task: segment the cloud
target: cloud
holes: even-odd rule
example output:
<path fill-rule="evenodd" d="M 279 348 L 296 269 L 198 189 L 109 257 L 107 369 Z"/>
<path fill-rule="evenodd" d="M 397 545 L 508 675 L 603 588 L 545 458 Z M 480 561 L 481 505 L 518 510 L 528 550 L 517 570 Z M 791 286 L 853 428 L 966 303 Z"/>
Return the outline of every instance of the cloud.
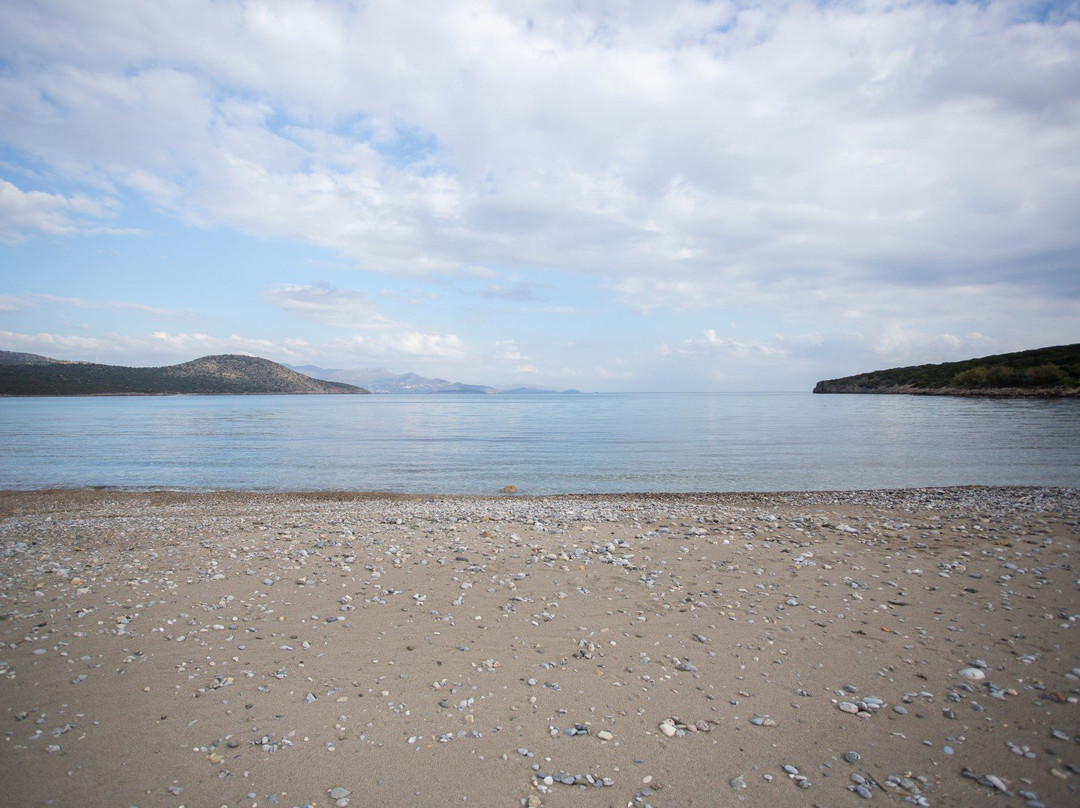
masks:
<path fill-rule="evenodd" d="M 217 2 L 46 4 L 15 0 L 0 4 L 0 139 L 9 181 L 0 179 L 0 242 L 120 231 L 138 200 L 189 225 L 323 247 L 337 266 L 411 279 L 410 299 L 422 304 L 436 286 L 444 315 L 467 293 L 510 303 L 543 300 L 547 312 L 591 313 L 612 341 L 625 341 L 626 326 L 676 315 L 694 320 L 681 332 L 657 333 L 672 356 L 705 357 L 773 347 L 792 361 L 830 347 L 857 357 L 965 350 L 982 333 L 999 349 L 1065 341 L 1080 316 L 1080 232 L 1074 224 L 1080 197 L 1080 17 L 1075 3 L 830 0 L 671 2 L 488 0 L 460 3 Z M 381 333 L 332 343 L 376 355 L 466 359 L 466 344 L 488 344 L 456 327 L 394 323 L 362 292 L 318 284 L 277 287 L 269 298 L 279 309 L 322 324 Z M 704 328 L 737 318 L 772 318 L 767 327 L 706 337 Z M 822 335 L 818 346 L 792 341 L 808 332 Z M 612 301 L 619 308 L 623 323 L 607 321 Z M 536 279 L 559 276 L 559 284 L 541 288 Z"/>
<path fill-rule="evenodd" d="M 193 311 L 150 305 L 128 301 L 103 300 L 38 293 L 28 293 L 20 296 L 12 295 L 0 295 L 0 313 L 12 313 L 23 310 L 46 307 L 72 307 L 85 310 L 99 310 L 123 313 L 134 313 L 152 319 L 188 320 L 198 318 L 197 314 Z"/>
<path fill-rule="evenodd" d="M 458 357 L 464 355 L 464 343 L 459 337 L 453 334 L 441 335 L 410 331 L 386 336 L 380 339 L 380 344 L 387 349 L 409 356 L 428 357 Z"/>
<path fill-rule="evenodd" d="M 383 315 L 366 294 L 357 291 L 338 288 L 326 283 L 315 285 L 288 285 L 279 287 L 267 293 L 272 303 L 281 309 L 324 324 L 357 329 L 377 329 L 390 327 L 395 324 Z"/>
<path fill-rule="evenodd" d="M 138 230 L 107 227 L 98 220 L 115 216 L 117 203 L 109 197 L 94 198 L 81 194 L 66 196 L 61 194 L 38 191 L 25 191 L 0 177 L 0 242 L 16 244 L 37 233 L 55 236 L 68 236 L 106 233 L 116 235 L 137 234 Z"/>
<path fill-rule="evenodd" d="M 1020 272 L 1067 279 L 1080 245 L 1070 212 L 1079 206 L 1080 129 L 1071 112 L 1080 96 L 1080 25 L 1067 7 L 1041 17 L 1023 3 L 674 3 L 652 10 L 644 4 L 372 3 L 356 9 L 332 3 L 162 6 L 102 2 L 93 11 L 10 3 L 0 18 L 9 69 L 0 87 L 6 142 L 70 175 L 133 188 L 190 221 L 294 238 L 336 249 L 365 268 L 396 274 L 455 272 L 466 266 L 547 267 L 619 277 L 643 276 L 699 281 L 717 278 L 758 288 L 808 277 L 839 287 L 885 280 L 934 285 L 942 278 L 996 281 Z"/>
<path fill-rule="evenodd" d="M 137 313 L 146 317 L 157 319 L 192 319 L 198 316 L 194 312 L 185 310 L 149 305 L 127 301 L 94 300 L 85 298 L 61 296 L 35 293 L 26 296 L 28 301 L 75 307 L 81 309 L 87 309 Z"/>
<path fill-rule="evenodd" d="M 742 359 L 752 358 L 761 359 L 774 359 L 784 357 L 787 352 L 782 348 L 776 347 L 760 342 L 755 342 L 720 336 L 716 329 L 705 329 L 701 337 L 684 339 L 674 350 L 667 342 L 660 344 L 658 351 L 662 356 L 700 357 L 704 355 L 732 357 Z"/>
<path fill-rule="evenodd" d="M 522 353 L 515 340 L 502 340 L 494 342 L 494 357 L 496 361 L 513 364 L 513 370 L 518 373 L 533 375 L 541 374 L 541 370 Z"/>
<path fill-rule="evenodd" d="M 104 343 L 102 339 L 44 333 L 29 334 L 7 331 L 0 331 L 0 341 L 6 350 L 40 353 L 47 355 L 54 355 L 58 358 L 80 358 L 85 359 L 88 354 L 100 350 Z M 71 352 L 79 352 L 77 356 Z"/>
<path fill-rule="evenodd" d="M 549 306 L 543 307 L 543 311 L 550 314 L 567 315 L 587 315 L 592 313 L 590 309 L 580 308 L 573 306 L 566 305 L 564 306 Z"/>
<path fill-rule="evenodd" d="M 508 361 L 513 362 L 526 360 L 526 358 L 520 351 L 514 340 L 504 340 L 495 342 L 495 358 L 499 361 Z"/>
<path fill-rule="evenodd" d="M 430 360 L 446 360 L 467 357 L 465 342 L 455 334 L 444 335 L 404 330 L 374 337 L 357 334 L 343 340 L 337 340 L 329 344 L 325 349 L 339 356 L 344 355 L 355 361 L 363 362 L 376 359 L 382 361 L 417 361 L 426 363 Z"/>
<path fill-rule="evenodd" d="M 153 357 L 155 361 L 169 362 L 186 361 L 202 355 L 232 353 L 256 355 L 280 361 L 295 361 L 311 357 L 314 353 L 304 341 L 290 339 L 279 341 L 233 335 L 222 337 L 199 333 L 156 331 L 149 334 L 126 335 L 113 333 L 92 337 L 42 332 L 36 333 L 21 333 L 0 330 L 0 343 L 4 349 L 32 352 L 60 358 L 119 364 L 129 360 L 146 365 L 144 357 Z"/>
<path fill-rule="evenodd" d="M 633 378 L 634 372 L 627 370 L 611 370 L 602 366 L 597 366 L 594 370 L 595 375 L 601 379 L 610 381 L 615 380 L 627 380 Z"/>
<path fill-rule="evenodd" d="M 537 298 L 533 290 L 527 286 L 521 284 L 512 286 L 494 285 L 484 289 L 479 292 L 480 296 L 488 299 L 497 300 L 519 302 L 526 302 L 536 300 Z"/>
<path fill-rule="evenodd" d="M 0 294 L 0 313 L 13 313 L 28 308 L 31 304 L 23 297 L 7 294 Z"/>

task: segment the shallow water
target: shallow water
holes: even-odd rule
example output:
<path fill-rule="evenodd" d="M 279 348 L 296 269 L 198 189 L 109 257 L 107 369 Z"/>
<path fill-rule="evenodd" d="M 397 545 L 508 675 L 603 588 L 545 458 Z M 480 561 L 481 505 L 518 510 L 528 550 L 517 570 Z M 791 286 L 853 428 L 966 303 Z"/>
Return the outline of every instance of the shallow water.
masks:
<path fill-rule="evenodd" d="M 513 483 L 523 494 L 855 489 L 978 484 L 1080 486 L 1080 401 L 746 393 L 699 394 L 265 396 L 32 398 L 0 399 L 0 488 L 30 488 L 95 486 L 262 490 L 359 490 L 416 493 L 487 494 Z"/>

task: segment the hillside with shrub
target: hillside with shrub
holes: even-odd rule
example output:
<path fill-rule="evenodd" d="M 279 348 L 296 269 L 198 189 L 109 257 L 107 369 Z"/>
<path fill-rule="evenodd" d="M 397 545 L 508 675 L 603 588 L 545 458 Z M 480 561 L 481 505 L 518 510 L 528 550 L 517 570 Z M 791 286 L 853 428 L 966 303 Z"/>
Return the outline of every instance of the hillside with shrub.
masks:
<path fill-rule="evenodd" d="M 314 379 L 266 359 L 237 355 L 208 356 L 178 365 L 159 367 L 129 367 L 80 362 L 62 361 L 36 355 L 0 351 L 0 396 L 134 395 L 330 394 L 364 394 L 369 392 L 353 385 Z"/>
<path fill-rule="evenodd" d="M 1080 343 L 990 356 L 957 362 L 913 366 L 883 370 L 817 382 L 814 393 L 877 393 L 978 396 L 1026 396 L 1069 397 L 1080 396 Z"/>

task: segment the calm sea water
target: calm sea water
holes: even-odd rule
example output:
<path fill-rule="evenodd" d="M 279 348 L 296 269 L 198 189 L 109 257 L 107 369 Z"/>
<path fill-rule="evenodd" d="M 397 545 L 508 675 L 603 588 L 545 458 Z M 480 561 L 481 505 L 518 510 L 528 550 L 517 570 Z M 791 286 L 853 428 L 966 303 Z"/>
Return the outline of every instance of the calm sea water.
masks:
<path fill-rule="evenodd" d="M 148 488 L 272 490 L 329 490 L 487 494 L 514 483 L 522 494 L 847 489 L 974 484 L 1022 484 L 1080 487 L 1080 401 L 963 399 L 898 396 L 819 396 L 799 394 L 618 394 L 531 396 L 311 396 L 20 398 L 0 399 L 0 489 L 93 486 Z"/>

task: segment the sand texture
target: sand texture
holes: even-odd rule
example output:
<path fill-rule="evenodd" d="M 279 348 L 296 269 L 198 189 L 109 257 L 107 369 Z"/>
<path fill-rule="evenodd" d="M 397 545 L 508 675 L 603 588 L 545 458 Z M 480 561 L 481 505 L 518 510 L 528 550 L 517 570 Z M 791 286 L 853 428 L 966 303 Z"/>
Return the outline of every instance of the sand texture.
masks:
<path fill-rule="evenodd" d="M 0 493 L 0 801 L 5 806 L 229 806 L 724 806 L 1080 806 L 1080 624 L 1079 491 L 1025 488 L 959 488 L 886 492 L 664 496 L 443 498 L 337 495 L 131 493 L 110 491 Z"/>

